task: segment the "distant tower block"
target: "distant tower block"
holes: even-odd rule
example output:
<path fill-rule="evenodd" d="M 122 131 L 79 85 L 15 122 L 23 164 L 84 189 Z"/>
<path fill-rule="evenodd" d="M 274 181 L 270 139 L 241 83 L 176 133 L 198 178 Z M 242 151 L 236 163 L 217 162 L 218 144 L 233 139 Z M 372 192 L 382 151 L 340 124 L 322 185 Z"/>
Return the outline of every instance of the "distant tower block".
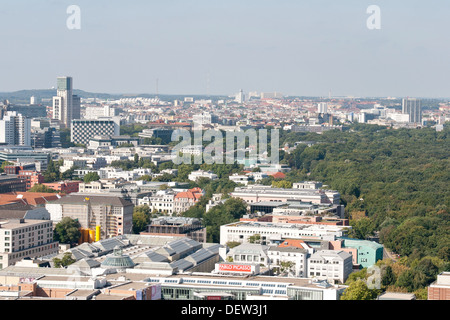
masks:
<path fill-rule="evenodd" d="M 326 103 L 319 103 L 318 105 L 317 112 L 320 114 L 324 114 L 328 113 L 328 104 Z"/>

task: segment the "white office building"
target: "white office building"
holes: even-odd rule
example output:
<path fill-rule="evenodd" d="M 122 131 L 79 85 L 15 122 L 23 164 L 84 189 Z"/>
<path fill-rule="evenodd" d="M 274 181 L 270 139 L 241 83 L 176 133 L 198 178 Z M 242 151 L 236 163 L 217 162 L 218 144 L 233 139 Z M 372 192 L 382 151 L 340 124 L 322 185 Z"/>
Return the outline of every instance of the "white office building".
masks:
<path fill-rule="evenodd" d="M 109 117 L 104 118 L 92 119 L 86 119 L 72 120 L 71 127 L 71 142 L 78 144 L 83 144 L 87 145 L 91 139 L 96 136 L 120 136 L 120 120 L 116 117 L 113 118 Z"/>
<path fill-rule="evenodd" d="M 312 254 L 308 260 L 308 277 L 320 280 L 326 280 L 331 283 L 344 283 L 352 271 L 353 266 L 352 259 L 352 255 L 344 251 L 325 250 L 321 250 Z"/>
<path fill-rule="evenodd" d="M 250 243 L 250 237 L 256 235 L 260 235 L 260 243 L 265 245 L 276 244 L 281 242 L 286 239 L 312 239 L 333 241 L 337 238 L 347 236 L 349 228 L 348 226 L 322 225 L 315 225 L 287 223 L 255 222 L 256 221 L 240 221 L 220 226 L 220 244 L 224 245 L 228 242 Z"/>
<path fill-rule="evenodd" d="M 188 179 L 192 181 L 196 181 L 201 178 L 207 178 L 213 180 L 219 179 L 218 178 L 218 176 L 212 172 L 208 171 L 200 170 L 196 171 L 194 171 L 189 174 Z"/>
<path fill-rule="evenodd" d="M 53 97 L 53 119 L 59 120 L 64 127 L 70 127 L 72 120 L 76 119 L 80 119 L 80 114 L 81 100 L 79 96 L 73 95 L 73 81 L 72 77 L 57 77 L 57 96 Z"/>

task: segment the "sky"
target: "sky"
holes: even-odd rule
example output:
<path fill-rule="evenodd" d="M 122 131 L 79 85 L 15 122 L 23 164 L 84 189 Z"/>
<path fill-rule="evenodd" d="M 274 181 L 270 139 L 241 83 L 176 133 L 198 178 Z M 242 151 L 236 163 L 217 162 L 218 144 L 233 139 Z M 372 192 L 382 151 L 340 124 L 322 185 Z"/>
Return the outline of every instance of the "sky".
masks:
<path fill-rule="evenodd" d="M 394 97 L 408 96 L 435 98 L 449 97 L 450 51 L 450 0 L 239 0 L 37 0 L 0 0 L 0 93 L 26 89 L 46 89 L 54 87 L 58 76 L 73 76 L 75 89 L 103 93 L 123 93 L 223 95 L 233 95 L 240 91 L 273 92 L 297 96 L 321 96 Z M 66 21 L 72 16 L 66 12 L 70 4 L 80 7 L 80 29 L 70 30 Z M 373 4 L 380 8 L 380 29 L 368 29 L 367 22 L 372 16 L 366 9 Z"/>

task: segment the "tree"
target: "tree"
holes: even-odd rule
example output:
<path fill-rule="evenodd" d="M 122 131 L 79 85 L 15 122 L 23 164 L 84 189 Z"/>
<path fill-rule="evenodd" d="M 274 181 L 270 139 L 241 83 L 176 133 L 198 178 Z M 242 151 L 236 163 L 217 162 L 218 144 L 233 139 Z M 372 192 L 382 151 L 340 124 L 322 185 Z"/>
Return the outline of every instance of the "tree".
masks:
<path fill-rule="evenodd" d="M 61 259 L 59 258 L 54 258 L 53 260 L 55 269 L 56 268 L 62 268 L 66 267 L 71 264 L 75 262 L 76 262 L 76 260 L 72 258 L 72 253 L 70 252 L 66 252 Z"/>
<path fill-rule="evenodd" d="M 391 285 L 395 284 L 396 280 L 395 274 L 393 272 L 392 267 L 388 265 L 384 268 L 381 281 L 382 285 L 386 287 Z"/>
<path fill-rule="evenodd" d="M 69 217 L 64 217 L 60 222 L 56 224 L 54 231 L 54 240 L 64 244 L 68 244 L 72 245 L 77 243 L 80 238 L 81 234 L 80 230 L 81 226 L 79 222 Z"/>
<path fill-rule="evenodd" d="M 251 236 L 250 236 L 248 241 L 250 241 L 248 242 L 254 244 L 256 243 L 260 243 L 261 238 L 260 234 L 255 234 Z"/>
<path fill-rule="evenodd" d="M 247 214 L 247 203 L 243 200 L 239 198 L 229 198 L 224 202 L 225 212 L 229 214 L 234 217 L 233 218 L 237 220 L 241 218 L 246 214 Z"/>
<path fill-rule="evenodd" d="M 280 180 L 278 181 L 273 181 L 272 183 L 272 187 L 275 188 L 280 188 L 291 189 L 293 184 L 292 183 L 292 182 L 285 180 Z"/>
<path fill-rule="evenodd" d="M 138 206 L 134 207 L 133 211 L 133 215 L 132 219 L 133 223 L 133 232 L 134 234 L 138 234 L 143 231 L 146 230 L 147 227 L 150 222 L 150 216 L 151 214 L 150 209 L 148 205 L 140 205 L 142 206 Z"/>
<path fill-rule="evenodd" d="M 60 175 L 60 171 L 59 170 L 60 165 L 59 163 L 55 163 L 52 159 L 50 159 L 47 165 L 47 168 L 43 175 L 44 177 L 44 182 L 48 183 L 49 182 L 53 182 L 59 180 Z"/>
<path fill-rule="evenodd" d="M 86 174 L 83 179 L 84 183 L 89 183 L 93 181 L 97 181 L 101 179 L 100 178 L 97 172 L 90 172 Z"/>
<path fill-rule="evenodd" d="M 365 281 L 361 280 L 358 280 L 353 282 L 346 288 L 344 292 L 340 298 L 340 300 L 372 300 L 376 298 L 376 292 L 373 290 L 369 289 Z"/>
<path fill-rule="evenodd" d="M 408 292 L 412 292 L 414 289 L 414 272 L 411 270 L 406 270 L 399 275 L 396 282 L 396 286 L 405 288 Z"/>
<path fill-rule="evenodd" d="M 7 161 L 3 161 L 0 167 L 0 172 L 4 172 L 5 167 L 11 165 L 13 165 L 13 163 Z"/>
<path fill-rule="evenodd" d="M 359 239 L 366 239 L 366 237 L 372 235 L 375 228 L 375 226 L 373 222 L 370 218 L 366 217 L 365 217 L 355 220 L 351 220 L 350 225 L 351 223 L 352 229 L 350 235 L 352 237 Z"/>
<path fill-rule="evenodd" d="M 47 193 L 57 193 L 59 192 L 46 186 L 42 184 L 35 184 L 33 187 L 26 191 L 28 192 L 32 192 Z"/>

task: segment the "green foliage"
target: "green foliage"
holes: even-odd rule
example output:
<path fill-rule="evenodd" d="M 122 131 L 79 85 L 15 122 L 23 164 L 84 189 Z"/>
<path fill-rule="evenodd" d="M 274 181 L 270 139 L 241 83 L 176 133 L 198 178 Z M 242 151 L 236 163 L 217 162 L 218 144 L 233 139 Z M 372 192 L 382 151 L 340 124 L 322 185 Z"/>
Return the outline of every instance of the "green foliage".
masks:
<path fill-rule="evenodd" d="M 254 244 L 260 243 L 261 238 L 260 234 L 254 234 L 249 237 L 248 242 Z"/>
<path fill-rule="evenodd" d="M 70 252 L 66 252 L 61 259 L 59 258 L 54 258 L 53 260 L 55 269 L 56 268 L 62 268 L 66 267 L 75 262 L 76 262 L 76 260 L 72 258 L 72 253 Z"/>
<path fill-rule="evenodd" d="M 380 231 L 380 241 L 388 248 L 396 253 L 408 256 L 414 254 L 418 257 L 433 256 L 448 260 L 450 252 L 450 189 L 447 184 L 450 179 L 450 154 L 449 127 L 438 133 L 433 128 L 411 129 L 390 129 L 375 125 L 357 124 L 351 126 L 351 131 L 343 132 L 337 130 L 324 132 L 322 135 L 309 133 L 284 133 L 280 138 L 281 146 L 286 142 L 292 144 L 297 141 L 314 141 L 319 142 L 309 147 L 301 143 L 291 154 L 284 154 L 283 160 L 294 168 L 285 179 L 294 182 L 304 179 L 321 181 L 332 189 L 339 191 L 348 216 L 353 211 L 366 211 L 369 220 L 351 221 L 354 230 L 351 236 L 362 239 L 376 231 Z"/>
<path fill-rule="evenodd" d="M 207 231 L 207 242 L 220 242 L 220 226 L 226 224 L 239 220 L 244 215 L 247 213 L 247 206 L 244 200 L 236 198 L 229 198 L 222 204 L 215 206 L 206 213 L 205 207 L 209 198 L 203 197 L 195 205 L 181 215 L 188 217 L 192 217 L 202 219 Z"/>
<path fill-rule="evenodd" d="M 147 227 L 150 223 L 151 214 L 150 207 L 147 205 L 140 205 L 142 206 L 137 206 L 133 208 L 133 215 L 132 219 L 133 223 L 133 232 L 134 234 L 138 234 L 141 232 L 145 231 Z"/>
<path fill-rule="evenodd" d="M 98 181 L 100 178 L 97 172 L 90 172 L 86 174 L 83 179 L 84 183 L 88 183 L 94 181 Z"/>
<path fill-rule="evenodd" d="M 236 241 L 229 241 L 231 242 L 227 242 L 226 245 L 231 249 L 240 245 L 241 245 L 241 243 Z"/>
<path fill-rule="evenodd" d="M 1 173 L 4 172 L 6 166 L 12 165 L 12 163 L 7 161 L 4 161 L 1 163 L 0 170 Z"/>
<path fill-rule="evenodd" d="M 370 218 L 364 217 L 356 220 L 350 220 L 350 224 L 352 227 L 352 229 L 349 235 L 353 238 L 360 239 L 366 239 L 367 237 L 372 235 L 375 229 L 375 227 L 374 223 Z"/>
<path fill-rule="evenodd" d="M 394 273 L 393 272 L 392 267 L 388 265 L 388 266 L 385 267 L 382 273 L 382 275 L 381 284 L 386 287 L 393 285 L 396 283 L 396 277 Z"/>
<path fill-rule="evenodd" d="M 357 281 L 352 282 L 345 290 L 343 294 L 341 295 L 340 300 L 375 300 L 379 293 L 379 290 L 373 289 L 369 289 L 365 281 L 361 280 L 357 280 Z"/>
<path fill-rule="evenodd" d="M 293 185 L 292 182 L 291 182 L 287 180 L 280 180 L 278 181 L 272 181 L 272 187 L 275 188 L 284 188 L 288 189 L 292 188 Z"/>
<path fill-rule="evenodd" d="M 60 222 L 56 224 L 54 231 L 54 240 L 64 244 L 68 244 L 72 245 L 77 243 L 81 235 L 80 230 L 81 226 L 79 222 L 69 217 L 64 217 Z"/>
<path fill-rule="evenodd" d="M 160 176 L 158 176 L 152 179 L 152 181 L 165 182 L 169 182 L 174 180 L 175 176 L 168 173 L 164 173 Z"/>
<path fill-rule="evenodd" d="M 59 168 L 62 164 L 62 160 L 61 162 L 54 162 L 51 158 L 48 163 L 46 171 L 43 174 L 44 178 L 44 182 L 46 182 L 46 183 L 58 181 L 60 177 L 60 173 Z"/>

